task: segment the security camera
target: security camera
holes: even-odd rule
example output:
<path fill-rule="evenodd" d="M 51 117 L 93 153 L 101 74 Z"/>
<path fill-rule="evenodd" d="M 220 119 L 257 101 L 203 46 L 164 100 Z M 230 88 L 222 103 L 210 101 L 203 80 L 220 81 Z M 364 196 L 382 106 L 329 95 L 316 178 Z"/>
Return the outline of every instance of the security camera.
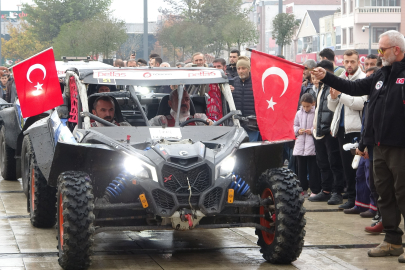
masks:
<path fill-rule="evenodd" d="M 366 29 L 364 25 L 362 28 L 363 33 L 364 32 L 365 32 Z"/>

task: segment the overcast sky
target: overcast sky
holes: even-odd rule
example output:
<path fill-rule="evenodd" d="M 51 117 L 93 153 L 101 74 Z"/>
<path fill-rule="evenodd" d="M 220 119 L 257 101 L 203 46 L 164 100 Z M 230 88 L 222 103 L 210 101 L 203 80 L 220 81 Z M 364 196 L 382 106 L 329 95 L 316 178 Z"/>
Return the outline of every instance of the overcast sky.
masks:
<path fill-rule="evenodd" d="M 112 0 L 111 10 L 114 10 L 113 16 L 128 22 L 127 23 L 143 23 L 143 4 L 144 0 Z M 165 6 L 164 0 L 148 0 L 148 21 L 156 21 L 159 14 L 158 10 L 160 6 Z M 12 10 L 18 10 L 18 5 L 23 3 L 27 3 L 31 4 L 34 2 L 31 0 L 1 0 L 1 11 Z"/>

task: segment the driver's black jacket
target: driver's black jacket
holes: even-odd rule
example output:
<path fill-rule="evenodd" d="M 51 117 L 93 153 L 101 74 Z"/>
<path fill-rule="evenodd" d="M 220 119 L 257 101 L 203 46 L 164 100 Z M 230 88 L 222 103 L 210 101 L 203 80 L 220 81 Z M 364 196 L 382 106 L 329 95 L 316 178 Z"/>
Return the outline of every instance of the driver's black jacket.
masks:
<path fill-rule="evenodd" d="M 234 78 L 234 90 L 232 93 L 236 108 L 236 110 L 240 110 L 241 111 L 243 116 L 247 116 L 256 115 L 255 110 L 254 98 L 253 93 L 251 76 L 249 76 L 243 83 L 239 76 Z"/>
<path fill-rule="evenodd" d="M 393 63 L 392 66 L 386 66 L 382 68 L 369 77 L 354 81 L 345 80 L 337 77 L 327 72 L 326 76 L 322 81 L 339 91 L 354 96 L 369 95 L 369 100 L 367 120 L 364 127 L 363 142 L 366 145 L 382 145 L 400 147 L 405 147 L 405 91 L 404 87 L 405 69 L 405 57 L 402 61 Z"/>

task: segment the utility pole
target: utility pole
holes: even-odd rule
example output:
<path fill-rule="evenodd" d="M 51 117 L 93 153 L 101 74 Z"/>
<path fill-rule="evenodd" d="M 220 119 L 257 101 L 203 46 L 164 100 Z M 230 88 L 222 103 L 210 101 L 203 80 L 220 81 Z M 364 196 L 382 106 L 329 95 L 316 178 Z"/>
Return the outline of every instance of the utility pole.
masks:
<path fill-rule="evenodd" d="M 283 4 L 283 0 L 279 0 L 279 12 L 278 12 L 279 14 L 283 13 L 283 8 L 282 10 Z M 278 54 L 281 55 L 282 55 L 282 47 L 280 46 L 278 46 Z"/>
<path fill-rule="evenodd" d="M 368 55 L 372 54 L 371 53 L 371 23 L 369 23 L 369 42 Z"/>
<path fill-rule="evenodd" d="M 147 0 L 144 0 L 144 26 L 143 43 L 143 57 L 148 63 L 149 58 L 148 57 L 148 20 L 148 13 Z"/>

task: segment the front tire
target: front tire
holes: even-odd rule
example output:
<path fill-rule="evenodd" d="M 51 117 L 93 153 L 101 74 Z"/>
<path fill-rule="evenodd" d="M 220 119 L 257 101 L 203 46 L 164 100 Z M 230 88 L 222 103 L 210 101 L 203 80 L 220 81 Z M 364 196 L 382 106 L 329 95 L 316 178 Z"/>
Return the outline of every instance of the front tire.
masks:
<path fill-rule="evenodd" d="M 261 225 L 273 230 L 273 234 L 256 229 L 256 235 L 258 235 L 258 240 L 257 244 L 261 247 L 260 251 L 268 262 L 276 264 L 288 264 L 296 260 L 301 253 L 304 242 L 305 231 L 304 229 L 306 222 L 304 217 L 305 213 L 305 209 L 303 206 L 304 199 L 301 193 L 302 189 L 299 185 L 299 182 L 293 172 L 287 169 L 271 169 L 264 172 L 260 177 L 258 182 L 257 189 L 262 199 L 271 198 L 273 203 L 265 207 L 263 206 L 259 208 L 259 214 L 265 215 L 265 218 L 260 218 L 259 222 Z"/>
<path fill-rule="evenodd" d="M 15 150 L 10 147 L 6 144 L 5 129 L 3 125 L 0 131 L 0 160 L 1 164 L 0 165 L 1 175 L 3 179 L 13 181 L 17 180 L 16 173 L 16 167 Z"/>
<path fill-rule="evenodd" d="M 68 171 L 60 175 L 58 179 L 57 206 L 57 233 L 59 257 L 58 262 L 63 269 L 85 269 L 89 267 L 91 263 L 90 257 L 92 253 L 93 238 L 94 228 L 93 223 L 94 217 L 93 213 L 94 203 L 94 198 L 92 190 L 92 185 L 88 175 L 82 172 Z"/>

